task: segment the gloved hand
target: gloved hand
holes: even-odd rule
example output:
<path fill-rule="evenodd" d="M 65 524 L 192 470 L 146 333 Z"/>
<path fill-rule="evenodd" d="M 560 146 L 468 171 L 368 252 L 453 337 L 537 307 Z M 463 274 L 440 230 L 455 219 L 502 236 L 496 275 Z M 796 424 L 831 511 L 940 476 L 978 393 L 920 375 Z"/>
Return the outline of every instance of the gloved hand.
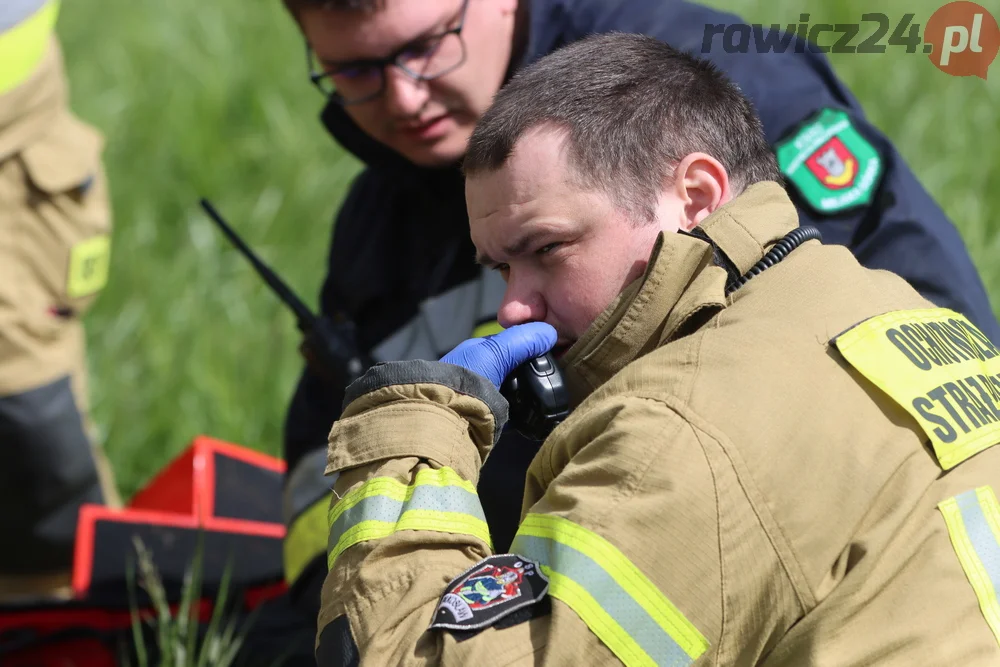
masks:
<path fill-rule="evenodd" d="M 465 340 L 439 360 L 460 366 L 486 377 L 498 390 L 508 374 L 525 361 L 544 354 L 554 347 L 557 340 L 556 330 L 549 324 L 542 322 L 532 322 L 513 326 L 497 334 L 485 337 Z"/>

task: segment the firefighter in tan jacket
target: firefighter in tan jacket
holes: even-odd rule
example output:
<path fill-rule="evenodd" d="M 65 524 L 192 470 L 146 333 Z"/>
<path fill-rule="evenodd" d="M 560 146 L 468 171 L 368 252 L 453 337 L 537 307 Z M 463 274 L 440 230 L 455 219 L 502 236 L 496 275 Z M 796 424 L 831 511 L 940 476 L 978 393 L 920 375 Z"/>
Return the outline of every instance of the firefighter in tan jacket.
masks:
<path fill-rule="evenodd" d="M 611 35 L 581 41 L 535 63 L 501 92 L 473 135 L 465 166 L 472 235 L 481 261 L 504 274 L 508 289 L 499 315 L 507 330 L 491 338 L 467 341 L 440 360 L 378 364 L 349 388 L 342 417 L 331 430 L 327 472 L 335 478 L 326 580 L 316 646 L 319 665 L 901 665 L 1000 665 L 1000 447 L 1000 350 L 963 317 L 928 303 L 894 274 L 863 269 L 844 247 L 825 246 L 797 223 L 796 210 L 776 180 L 774 163 L 751 106 L 718 72 L 646 37 Z M 573 394 L 574 411 L 542 444 L 528 471 L 521 526 L 508 554 L 494 554 L 475 492 L 478 472 L 505 423 L 508 405 L 497 389 L 515 365 L 553 348 Z M 816 136 L 813 155 L 826 155 L 830 137 Z M 851 151 L 838 144 L 833 152 L 851 169 Z"/>
<path fill-rule="evenodd" d="M 109 272 L 112 216 L 102 158 L 103 136 L 71 112 L 64 62 L 55 31 L 59 0 L 1 0 L 0 5 L 0 532 L 5 546 L 0 551 L 0 601 L 70 594 L 72 558 L 79 507 L 85 503 L 119 504 L 111 469 L 92 435 L 89 417 L 85 341 L 82 319 L 104 286 Z"/>

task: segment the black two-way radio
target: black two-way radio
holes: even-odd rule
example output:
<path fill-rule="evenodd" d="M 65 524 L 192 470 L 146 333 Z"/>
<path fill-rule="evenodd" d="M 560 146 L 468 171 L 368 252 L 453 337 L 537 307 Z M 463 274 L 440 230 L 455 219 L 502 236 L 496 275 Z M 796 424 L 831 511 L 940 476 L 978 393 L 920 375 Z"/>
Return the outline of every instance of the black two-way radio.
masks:
<path fill-rule="evenodd" d="M 549 434 L 569 413 L 569 394 L 562 375 L 551 352 L 523 363 L 512 372 L 501 386 L 501 392 L 508 401 L 511 426 L 527 439 L 537 441 L 544 441 Z"/>
<path fill-rule="evenodd" d="M 273 290 L 280 300 L 290 308 L 303 335 L 303 340 L 300 351 L 317 373 L 328 378 L 339 379 L 348 384 L 362 375 L 371 364 L 365 362 L 356 342 L 353 322 L 346 320 L 334 322 L 326 317 L 315 315 L 289 287 L 267 266 L 260 259 L 226 222 L 209 201 L 202 199 L 200 203 L 202 207 L 230 241 L 248 260 L 269 287 Z"/>
<path fill-rule="evenodd" d="M 354 324 L 347 317 L 335 322 L 323 316 L 316 316 L 277 275 L 274 271 L 264 264 L 223 218 L 209 201 L 201 198 L 202 207 L 230 241 L 248 260 L 265 282 L 292 311 L 304 338 L 300 350 L 317 373 L 346 385 L 361 376 L 373 362 L 360 353 L 356 341 Z M 568 413 L 568 393 L 554 358 L 550 353 L 523 363 L 510 374 L 501 387 L 501 392 L 509 402 L 509 424 L 528 439 L 543 441 L 548 434 Z"/>

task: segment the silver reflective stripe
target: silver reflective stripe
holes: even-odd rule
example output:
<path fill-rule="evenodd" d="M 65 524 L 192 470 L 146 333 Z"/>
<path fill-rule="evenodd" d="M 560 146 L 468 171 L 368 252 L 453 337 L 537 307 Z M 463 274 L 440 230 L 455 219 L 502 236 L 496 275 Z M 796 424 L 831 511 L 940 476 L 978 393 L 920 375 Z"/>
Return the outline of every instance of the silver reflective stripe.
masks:
<path fill-rule="evenodd" d="M 694 661 L 656 622 L 597 562 L 578 550 L 553 540 L 529 535 L 517 534 L 509 551 L 534 561 L 571 580 L 589 594 L 595 601 L 657 665 L 686 667 Z"/>
<path fill-rule="evenodd" d="M 970 541 L 989 578 L 992 583 L 994 594 L 1000 593 L 1000 546 L 987 521 L 975 490 L 956 495 L 957 504 Z"/>
<path fill-rule="evenodd" d="M 339 473 L 335 473 L 329 476 L 324 476 L 327 459 L 327 447 L 317 447 L 301 458 L 288 475 L 283 496 L 283 517 L 286 526 L 290 526 L 294 519 L 314 504 L 329 497 Z"/>
<path fill-rule="evenodd" d="M 367 497 L 342 513 L 331 527 L 328 545 L 328 553 L 333 551 L 343 535 L 351 528 L 365 521 L 375 521 L 389 523 L 396 523 L 404 513 L 416 510 L 467 514 L 485 523 L 486 519 L 479 500 L 476 495 L 458 486 L 439 486 L 427 484 L 414 487 L 411 498 L 403 502 L 384 495 L 375 495 Z"/>
<path fill-rule="evenodd" d="M 505 282 L 497 272 L 483 269 L 477 278 L 459 285 L 441 294 L 423 301 L 419 306 L 417 315 L 372 350 L 373 357 L 378 361 L 423 359 L 428 360 L 438 359 L 470 336 L 475 327 L 485 320 L 494 319 L 506 288 Z"/>
<path fill-rule="evenodd" d="M 942 501 L 938 505 L 946 524 L 951 542 L 963 571 L 974 592 L 984 619 L 997 641 L 1000 642 L 1000 601 L 998 597 L 1000 584 L 1000 504 L 991 486 L 985 485 Z"/>
<path fill-rule="evenodd" d="M 47 4 L 47 0 L 0 0 L 0 34 L 14 27 L 35 13 Z"/>

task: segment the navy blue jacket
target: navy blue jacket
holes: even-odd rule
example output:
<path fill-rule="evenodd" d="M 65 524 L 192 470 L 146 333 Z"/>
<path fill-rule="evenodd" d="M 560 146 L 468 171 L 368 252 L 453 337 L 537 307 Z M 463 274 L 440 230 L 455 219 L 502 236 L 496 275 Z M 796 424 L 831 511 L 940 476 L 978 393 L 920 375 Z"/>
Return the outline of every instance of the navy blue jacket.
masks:
<path fill-rule="evenodd" d="M 811 50 L 796 54 L 794 44 L 783 53 L 726 53 L 719 35 L 708 53 L 701 53 L 706 25 L 742 23 L 739 17 L 685 2 L 666 0 L 531 0 L 528 35 L 521 66 L 591 33 L 617 31 L 647 34 L 713 62 L 734 80 L 757 108 L 772 146 L 791 136 L 824 109 L 845 110 L 854 128 L 876 151 L 882 168 L 870 204 L 834 214 L 819 213 L 792 183 L 788 188 L 800 211 L 802 224 L 816 225 L 826 242 L 847 245 L 864 266 L 897 272 L 930 300 L 963 313 L 999 344 L 1000 331 L 981 282 L 958 232 L 920 184 L 887 138 L 866 120 L 859 103 L 836 77 L 824 55 Z M 469 238 L 462 177 L 457 169 L 420 169 L 365 136 L 335 104 L 324 109 L 323 122 L 336 141 L 368 165 L 356 180 L 337 217 L 322 296 L 322 310 L 354 318 L 362 346 L 378 359 L 440 356 L 471 334 L 470 328 L 484 318 L 483 312 L 461 315 L 471 307 L 469 286 L 491 293 L 492 309 L 485 318 L 495 317 L 498 290 L 473 262 L 474 249 Z M 506 434 L 483 470 L 479 492 L 499 550 L 505 549 L 517 526 L 525 471 L 535 450 Z M 325 446 L 327 434 L 340 412 L 345 387 L 328 385 L 306 370 L 297 389 L 287 418 L 285 452 L 291 470 L 306 453 Z"/>

